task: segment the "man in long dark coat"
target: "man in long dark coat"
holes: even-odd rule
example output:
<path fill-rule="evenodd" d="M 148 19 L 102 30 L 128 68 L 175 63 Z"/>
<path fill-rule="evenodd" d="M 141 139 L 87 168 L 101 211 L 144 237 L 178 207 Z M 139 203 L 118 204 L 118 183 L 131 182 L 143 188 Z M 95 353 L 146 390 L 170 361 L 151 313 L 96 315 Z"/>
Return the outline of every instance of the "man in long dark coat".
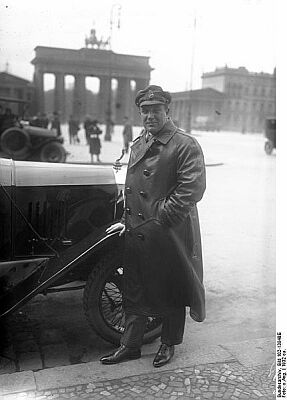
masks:
<path fill-rule="evenodd" d="M 124 270 L 124 282 L 123 295 L 126 320 L 120 348 L 113 353 L 100 359 L 103 364 L 113 364 L 140 357 L 143 337 L 148 316 L 161 316 L 163 320 L 160 348 L 155 357 L 152 365 L 159 367 L 169 362 L 174 353 L 174 346 L 182 343 L 184 330 L 186 305 L 190 310 L 190 315 L 195 321 L 202 322 L 205 317 L 205 294 L 204 290 L 200 232 L 196 203 L 202 198 L 206 186 L 204 157 L 201 148 L 196 139 L 175 126 L 168 115 L 171 95 L 158 86 L 152 85 L 138 92 L 136 100 L 144 127 L 142 133 L 133 143 L 127 173 L 125 188 L 125 210 L 123 220 L 107 229 L 108 234 L 118 230 L 120 235 L 125 234 Z"/>

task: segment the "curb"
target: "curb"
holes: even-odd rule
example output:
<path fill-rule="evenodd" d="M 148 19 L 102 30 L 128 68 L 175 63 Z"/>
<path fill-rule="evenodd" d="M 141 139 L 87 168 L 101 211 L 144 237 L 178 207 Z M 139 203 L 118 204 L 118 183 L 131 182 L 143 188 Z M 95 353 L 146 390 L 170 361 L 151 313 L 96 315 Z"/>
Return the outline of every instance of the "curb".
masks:
<path fill-rule="evenodd" d="M 137 376 L 154 372 L 152 365 L 154 354 L 148 346 L 141 359 L 115 365 L 111 366 L 105 366 L 96 361 L 60 367 L 50 368 L 38 371 L 27 371 L 8 374 L 0 375 L 0 395 L 6 395 L 29 391 L 41 391 L 91 383 L 106 382 L 110 380 L 126 378 L 132 376 Z M 185 353 L 179 348 L 171 364 L 162 367 L 161 371 L 165 372 L 191 366 L 208 364 L 238 362 L 243 366 L 251 368 L 260 365 L 270 365 L 270 372 L 273 368 L 275 361 L 275 339 L 268 337 L 233 343 L 228 343 L 217 345 L 212 345 L 199 348 L 195 346 L 189 348 L 189 354 Z"/>

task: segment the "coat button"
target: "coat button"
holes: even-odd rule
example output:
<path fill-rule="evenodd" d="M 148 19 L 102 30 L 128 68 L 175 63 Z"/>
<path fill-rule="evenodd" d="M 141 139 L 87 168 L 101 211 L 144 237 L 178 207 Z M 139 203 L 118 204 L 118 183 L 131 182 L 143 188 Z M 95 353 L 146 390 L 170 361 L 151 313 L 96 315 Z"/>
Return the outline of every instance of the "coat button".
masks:
<path fill-rule="evenodd" d="M 126 187 L 125 192 L 126 190 L 126 193 L 130 194 L 132 191 L 130 187 Z"/>
<path fill-rule="evenodd" d="M 144 235 L 140 233 L 138 235 L 137 233 L 137 237 L 141 240 L 144 240 Z"/>
<path fill-rule="evenodd" d="M 142 219 L 144 220 L 145 219 L 142 213 L 138 213 L 138 216 Z"/>
<path fill-rule="evenodd" d="M 149 171 L 145 169 L 143 172 L 144 175 L 146 176 L 150 176 L 150 171 Z"/>
<path fill-rule="evenodd" d="M 130 215 L 131 215 L 131 209 L 130 208 L 126 208 L 126 213 Z"/>
<path fill-rule="evenodd" d="M 139 193 L 142 197 L 146 198 L 147 196 L 146 192 L 142 191 L 139 192 Z"/>

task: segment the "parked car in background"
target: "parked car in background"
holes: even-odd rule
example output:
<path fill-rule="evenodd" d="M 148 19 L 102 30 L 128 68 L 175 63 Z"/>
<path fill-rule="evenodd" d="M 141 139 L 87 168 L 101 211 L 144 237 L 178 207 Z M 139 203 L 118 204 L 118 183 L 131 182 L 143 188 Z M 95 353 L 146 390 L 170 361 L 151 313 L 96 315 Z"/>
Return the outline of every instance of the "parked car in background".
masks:
<path fill-rule="evenodd" d="M 264 148 L 265 152 L 269 155 L 272 153 L 273 149 L 276 149 L 276 119 L 274 118 L 267 118 L 265 121 L 265 136 L 266 138 Z"/>
<path fill-rule="evenodd" d="M 124 314 L 122 306 L 122 284 L 124 269 L 122 260 L 123 254 L 123 239 L 116 233 L 106 235 L 106 228 L 120 219 L 123 211 L 123 200 L 122 191 L 125 179 L 125 170 L 115 170 L 112 166 L 106 166 L 16 161 L 1 158 L 0 164 L 0 314 L 2 318 L 16 310 L 39 293 L 45 294 L 53 291 L 83 289 L 83 303 L 84 311 L 93 329 L 106 340 L 115 344 L 119 343 L 120 336 L 124 328 Z M 145 342 L 151 341 L 160 335 L 161 321 L 157 318 L 150 318 L 147 324 Z"/>
<path fill-rule="evenodd" d="M 6 98 L 7 97 L 0 97 L 1 114 L 0 117 L 0 157 L 7 157 L 16 160 L 25 160 L 49 162 L 65 162 L 67 153 L 63 145 L 64 141 L 63 137 L 59 137 L 55 131 L 53 130 L 37 126 L 33 126 L 27 121 L 18 116 L 14 115 L 9 107 L 3 107 L 1 102 L 6 105 L 20 102 L 23 106 L 27 103 L 23 100 Z"/>
<path fill-rule="evenodd" d="M 52 130 L 44 128 L 31 126 L 25 121 L 21 121 L 15 126 L 9 128 L 0 133 L 1 137 L 0 144 L 0 155 L 3 157 L 10 157 L 16 160 L 25 160 L 49 162 L 56 162 L 63 163 L 66 159 L 67 153 L 63 145 L 64 140 L 63 137 L 58 137 L 56 133 Z"/>

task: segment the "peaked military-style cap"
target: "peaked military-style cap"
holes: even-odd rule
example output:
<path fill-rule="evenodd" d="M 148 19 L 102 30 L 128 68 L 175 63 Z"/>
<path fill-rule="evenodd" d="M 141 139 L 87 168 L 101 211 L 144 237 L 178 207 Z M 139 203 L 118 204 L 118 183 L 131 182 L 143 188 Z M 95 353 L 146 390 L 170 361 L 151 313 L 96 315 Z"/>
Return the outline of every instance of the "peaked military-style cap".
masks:
<path fill-rule="evenodd" d="M 163 90 L 160 86 L 154 85 L 149 85 L 144 89 L 140 90 L 137 94 L 135 99 L 135 103 L 138 107 L 146 105 L 160 104 L 164 104 L 168 105 L 171 101 L 171 96 L 169 92 Z"/>

